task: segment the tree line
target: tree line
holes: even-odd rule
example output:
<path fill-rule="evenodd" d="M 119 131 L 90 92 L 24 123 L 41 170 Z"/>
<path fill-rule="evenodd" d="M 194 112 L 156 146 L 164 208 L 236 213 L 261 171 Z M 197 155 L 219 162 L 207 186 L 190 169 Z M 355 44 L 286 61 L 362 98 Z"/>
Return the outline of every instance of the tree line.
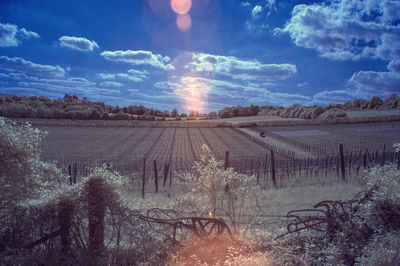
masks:
<path fill-rule="evenodd" d="M 66 94 L 63 98 L 52 100 L 43 96 L 35 96 L 29 97 L 4 94 L 0 94 L 0 116 L 18 118 L 70 119 L 89 120 L 147 120 L 151 121 L 160 120 L 202 119 L 225 118 L 248 116 L 265 115 L 278 116 L 286 118 L 292 118 L 313 119 L 324 118 L 346 117 L 345 111 L 352 110 L 365 110 L 369 109 L 382 110 L 396 109 L 400 111 L 400 96 L 393 94 L 383 100 L 375 96 L 368 100 L 362 99 L 355 99 L 342 104 L 331 104 L 324 106 L 312 105 L 314 106 L 303 106 L 299 104 L 294 104 L 288 107 L 280 106 L 263 106 L 257 105 L 243 106 L 239 105 L 225 108 L 216 112 L 202 113 L 195 110 L 191 110 L 187 113 L 181 113 L 175 108 L 171 111 L 166 110 L 162 111 L 154 108 L 148 108 L 142 105 L 132 105 L 124 107 L 108 105 L 103 102 L 94 102 L 85 97 L 80 100 L 78 96 Z"/>

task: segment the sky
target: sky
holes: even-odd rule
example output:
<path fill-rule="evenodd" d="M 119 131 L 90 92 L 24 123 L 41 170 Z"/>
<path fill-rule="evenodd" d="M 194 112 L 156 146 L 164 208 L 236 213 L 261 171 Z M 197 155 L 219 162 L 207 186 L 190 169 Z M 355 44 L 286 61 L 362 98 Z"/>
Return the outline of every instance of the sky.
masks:
<path fill-rule="evenodd" d="M 161 110 L 171 110 L 176 107 L 181 112 L 192 110 L 203 112 L 216 111 L 228 106 L 271 105 L 325 105 L 331 103 L 341 103 L 358 98 L 368 99 L 374 96 L 384 98 L 393 93 L 400 94 L 400 1 L 362 0 L 309 1 L 285 0 L 220 0 L 71 0 L 67 1 L 55 0 L 1 0 L 0 5 L 0 93 L 28 96 L 45 96 L 53 99 L 60 98 L 67 94 L 120 106 L 140 105 Z"/>

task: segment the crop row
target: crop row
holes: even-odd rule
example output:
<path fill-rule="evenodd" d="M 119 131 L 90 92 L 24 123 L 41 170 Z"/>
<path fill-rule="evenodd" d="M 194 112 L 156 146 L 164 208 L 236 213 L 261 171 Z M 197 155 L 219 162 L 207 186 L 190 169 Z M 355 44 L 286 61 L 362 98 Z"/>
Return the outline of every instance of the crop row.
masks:
<path fill-rule="evenodd" d="M 269 136 L 291 145 L 304 151 L 311 152 L 317 155 L 321 155 L 338 154 L 339 150 L 339 143 L 344 144 L 345 152 L 364 152 L 367 150 L 371 152 L 381 152 L 385 149 L 390 150 L 393 144 L 400 141 L 400 122 L 386 122 L 384 123 L 354 124 L 350 125 L 324 125 L 285 127 L 273 127 L 257 128 L 256 130 L 260 132 L 262 131 Z"/>
<path fill-rule="evenodd" d="M 215 157 L 223 160 L 225 151 L 229 151 L 232 159 L 249 158 L 266 153 L 266 149 L 260 145 L 239 134 L 231 128 L 141 128 L 119 127 L 56 127 L 48 126 L 40 128 L 49 132 L 42 145 L 43 151 L 43 159 L 50 161 L 57 161 L 59 165 L 66 165 L 72 162 L 80 162 L 91 166 L 110 162 L 118 168 L 132 171 L 143 167 L 139 164 L 144 158 L 149 162 L 157 161 L 157 168 L 160 172 L 165 164 L 171 164 L 175 170 L 182 170 L 191 169 L 195 160 L 200 158 L 203 144 L 207 144 Z M 149 164 L 149 169 L 154 166 Z"/>

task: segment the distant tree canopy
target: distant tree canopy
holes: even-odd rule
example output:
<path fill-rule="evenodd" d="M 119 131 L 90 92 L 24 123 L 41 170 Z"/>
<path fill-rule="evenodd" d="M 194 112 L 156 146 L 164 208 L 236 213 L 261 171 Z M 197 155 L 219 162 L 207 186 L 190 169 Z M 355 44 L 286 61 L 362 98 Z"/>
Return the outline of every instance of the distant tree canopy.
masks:
<path fill-rule="evenodd" d="M 147 108 L 142 105 L 132 105 L 124 107 L 108 105 L 102 102 L 92 102 L 86 97 L 80 99 L 76 96 L 66 94 L 63 98 L 52 100 L 43 96 L 34 96 L 30 97 L 0 94 L 0 116 L 18 118 L 44 118 L 48 119 L 113 120 L 153 120 L 160 119 L 164 120 L 168 117 L 172 117 L 176 120 L 183 118 L 190 119 L 203 118 L 201 119 L 227 118 L 243 116 L 250 116 L 263 115 L 280 116 L 286 118 L 296 118 L 309 119 L 345 117 L 348 110 L 364 110 L 368 109 L 381 110 L 395 109 L 400 110 L 400 96 L 393 94 L 383 100 L 377 97 L 373 97 L 369 100 L 361 99 L 355 99 L 342 104 L 330 104 L 326 106 L 303 106 L 299 104 L 293 104 L 289 107 L 277 106 L 264 106 L 252 105 L 245 107 L 240 105 L 229 107 L 222 109 L 217 112 L 204 113 L 200 113 L 196 110 L 189 110 L 189 114 L 183 113 L 179 114 L 178 110 L 175 107 L 170 113 L 168 110 L 162 111 L 152 108 Z"/>

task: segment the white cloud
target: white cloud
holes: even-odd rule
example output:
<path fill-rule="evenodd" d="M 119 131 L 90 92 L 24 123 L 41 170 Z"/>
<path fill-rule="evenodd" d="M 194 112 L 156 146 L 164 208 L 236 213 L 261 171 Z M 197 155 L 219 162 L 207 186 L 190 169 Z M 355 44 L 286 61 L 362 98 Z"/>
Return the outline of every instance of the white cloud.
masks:
<path fill-rule="evenodd" d="M 258 14 L 262 12 L 263 8 L 261 6 L 257 5 L 252 9 L 252 10 L 251 14 L 253 18 L 257 16 L 258 16 Z"/>
<path fill-rule="evenodd" d="M 311 104 L 324 104 L 339 103 L 343 103 L 355 97 L 356 96 L 354 91 L 342 90 L 334 90 L 328 91 L 330 90 L 324 90 L 324 91 L 316 93 L 313 97 Z"/>
<path fill-rule="evenodd" d="M 307 5 L 304 4 L 295 6 L 290 20 L 284 28 L 275 30 L 275 32 L 286 32 L 290 34 L 292 40 L 297 46 L 314 49 L 322 56 L 334 60 L 357 60 L 364 57 L 376 57 L 390 61 L 395 54 L 399 54 L 400 49 L 398 17 L 394 16 L 400 11 L 394 11 L 400 9 L 400 2 L 377 0 L 370 0 L 366 2 L 357 0 L 335 0 L 327 3 Z"/>
<path fill-rule="evenodd" d="M 248 7 L 250 7 L 252 5 L 248 2 L 241 2 L 241 6 Z"/>
<path fill-rule="evenodd" d="M 60 46 L 80 51 L 85 52 L 93 51 L 95 48 L 99 48 L 98 44 L 94 41 L 93 40 L 91 41 L 87 39 L 82 37 L 67 36 L 63 36 L 59 38 Z"/>
<path fill-rule="evenodd" d="M 37 76 L 48 78 L 59 78 L 65 76 L 65 71 L 62 67 L 58 66 L 44 65 L 34 63 L 23 59 L 18 57 L 11 58 L 6 56 L 0 56 L 0 69 L 12 72 L 20 72 L 24 73 L 28 75 Z"/>
<path fill-rule="evenodd" d="M 109 87 L 122 87 L 123 85 L 123 84 L 118 82 L 112 81 L 107 81 L 103 82 L 99 84 L 100 86 Z"/>
<path fill-rule="evenodd" d="M 391 70 L 389 71 L 394 72 L 400 74 L 400 59 L 394 59 L 396 60 L 392 60 L 388 65 L 388 70 Z"/>
<path fill-rule="evenodd" d="M 136 82 L 141 82 L 145 80 L 149 77 L 149 72 L 145 70 L 142 70 L 130 69 L 125 73 L 98 73 L 96 74 L 99 78 L 104 79 L 114 79 L 118 78 L 127 79 Z"/>
<path fill-rule="evenodd" d="M 219 56 L 201 53 L 192 53 L 193 61 L 186 67 L 195 71 L 213 71 L 216 73 L 230 77 L 234 79 L 249 80 L 270 81 L 283 80 L 295 75 L 297 72 L 296 66 L 292 64 L 263 64 L 256 60 L 241 60 L 232 56 Z"/>
<path fill-rule="evenodd" d="M 25 28 L 21 28 L 18 32 L 19 32 L 19 34 L 27 38 L 40 38 L 39 34 L 35 32 L 31 31 L 27 31 Z"/>
<path fill-rule="evenodd" d="M 117 62 L 122 62 L 129 63 L 133 65 L 146 65 L 167 70 L 171 70 L 175 68 L 170 64 L 171 59 L 167 56 L 163 56 L 159 54 L 153 54 L 153 52 L 140 50 L 136 51 L 128 50 L 123 51 L 105 51 L 100 54 L 107 60 Z"/>
<path fill-rule="evenodd" d="M 350 84 L 354 85 L 358 88 L 372 93 L 378 95 L 376 96 L 383 95 L 387 95 L 393 93 L 398 93 L 400 90 L 400 74 L 393 72 L 387 72 L 365 71 L 361 71 L 354 74 L 349 80 Z"/>
<path fill-rule="evenodd" d="M 7 24 L 0 23 L 0 47 L 7 47 L 18 46 L 21 42 L 20 38 L 27 38 L 25 39 L 33 38 L 37 38 L 41 37 L 37 33 L 32 31 L 28 31 L 24 28 L 19 29 L 17 25 L 6 23 Z"/>
<path fill-rule="evenodd" d="M 106 73 L 96 73 L 97 76 L 102 79 L 114 79 L 116 76 L 116 74 Z"/>

